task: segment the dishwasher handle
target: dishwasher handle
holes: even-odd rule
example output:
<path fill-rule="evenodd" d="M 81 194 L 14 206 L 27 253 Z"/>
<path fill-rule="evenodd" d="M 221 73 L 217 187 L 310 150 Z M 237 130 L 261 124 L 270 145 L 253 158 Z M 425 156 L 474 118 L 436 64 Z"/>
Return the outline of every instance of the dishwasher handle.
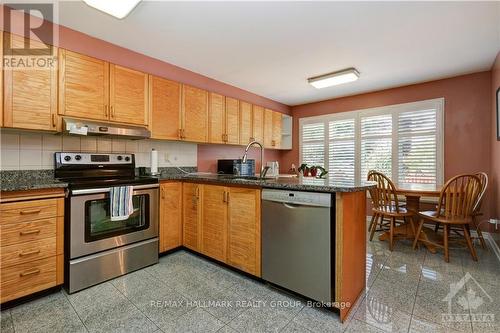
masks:
<path fill-rule="evenodd" d="M 285 206 L 287 208 L 292 209 L 296 209 L 300 207 L 307 206 L 307 205 L 302 204 L 298 204 L 292 203 L 282 202 L 283 206 Z"/>

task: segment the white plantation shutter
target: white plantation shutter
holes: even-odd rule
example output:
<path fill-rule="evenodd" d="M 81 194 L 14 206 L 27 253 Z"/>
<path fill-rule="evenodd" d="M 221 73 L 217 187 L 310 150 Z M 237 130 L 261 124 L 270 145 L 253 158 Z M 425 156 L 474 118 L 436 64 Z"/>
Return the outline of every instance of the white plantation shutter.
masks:
<path fill-rule="evenodd" d="M 392 176 L 392 114 L 386 114 L 384 115 L 361 117 L 361 179 L 365 180 L 369 171 L 372 170 L 376 170 L 382 172 L 390 177 Z"/>
<path fill-rule="evenodd" d="M 302 163 L 324 166 L 329 172 L 329 178 L 337 182 L 350 183 L 360 180 L 365 180 L 369 170 L 381 171 L 389 177 L 399 186 L 418 184 L 441 185 L 443 181 L 443 99 L 435 99 L 365 110 L 340 113 L 316 117 L 302 118 L 299 121 L 301 133 L 300 148 Z"/>
<path fill-rule="evenodd" d="M 318 123 L 305 124 L 302 128 L 302 132 L 301 136 L 302 140 L 302 163 L 306 163 L 312 165 L 316 165 L 325 166 L 325 150 L 324 146 L 325 140 L 325 126 L 323 122 Z"/>
<path fill-rule="evenodd" d="M 348 119 L 329 122 L 329 165 L 328 169 L 330 178 L 338 182 L 342 182 L 353 183 L 355 179 L 355 120 L 353 117 L 352 119 Z"/>
<path fill-rule="evenodd" d="M 437 109 L 428 109 L 424 110 L 410 111 L 399 114 L 398 119 L 398 170 L 399 168 L 398 181 L 399 184 L 412 184 L 416 183 L 423 184 L 437 184 Z"/>

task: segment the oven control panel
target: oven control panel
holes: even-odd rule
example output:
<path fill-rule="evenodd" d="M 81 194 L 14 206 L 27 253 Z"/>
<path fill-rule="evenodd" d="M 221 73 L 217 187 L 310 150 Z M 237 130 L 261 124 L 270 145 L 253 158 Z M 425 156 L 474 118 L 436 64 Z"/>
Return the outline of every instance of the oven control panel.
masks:
<path fill-rule="evenodd" d="M 89 164 L 132 164 L 134 163 L 134 154 L 119 154 L 97 153 L 70 153 L 60 152 L 62 153 L 57 153 L 56 157 L 59 157 L 59 162 L 62 164 L 82 165 Z"/>

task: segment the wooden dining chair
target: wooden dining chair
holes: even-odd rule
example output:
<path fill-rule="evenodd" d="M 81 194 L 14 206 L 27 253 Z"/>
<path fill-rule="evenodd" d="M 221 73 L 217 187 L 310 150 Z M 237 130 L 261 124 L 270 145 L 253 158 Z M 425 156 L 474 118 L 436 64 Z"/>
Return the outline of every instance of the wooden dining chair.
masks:
<path fill-rule="evenodd" d="M 418 213 L 420 220 L 413 244 L 414 250 L 417 246 L 424 222 L 438 223 L 443 225 L 444 230 L 443 239 L 443 244 L 428 241 L 426 242 L 438 247 L 444 248 L 445 261 L 449 263 L 449 235 L 451 227 L 459 227 L 462 231 L 473 260 L 477 261 L 477 256 L 472 243 L 468 227 L 472 220 L 472 214 L 481 190 L 481 182 L 478 176 L 474 175 L 462 175 L 458 175 L 450 179 L 443 187 L 440 193 L 438 204 L 436 211 L 422 211 Z"/>
<path fill-rule="evenodd" d="M 409 224 L 414 228 L 412 217 L 413 213 L 408 211 L 405 207 L 400 206 L 394 183 L 386 176 L 382 173 L 372 170 L 368 174 L 367 180 L 376 182 L 377 186 L 369 190 L 372 200 L 373 207 L 372 210 L 372 221 L 370 225 L 370 241 L 372 240 L 378 224 L 382 229 L 386 217 L 389 221 L 389 248 L 392 252 L 394 245 L 394 229 L 398 219 L 406 222 L 407 218 L 411 219 Z"/>

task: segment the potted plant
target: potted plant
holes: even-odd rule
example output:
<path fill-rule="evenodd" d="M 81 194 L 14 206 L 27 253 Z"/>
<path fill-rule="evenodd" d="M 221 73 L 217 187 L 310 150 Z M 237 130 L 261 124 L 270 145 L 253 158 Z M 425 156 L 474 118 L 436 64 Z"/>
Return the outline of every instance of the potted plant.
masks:
<path fill-rule="evenodd" d="M 316 177 L 319 169 L 318 170 L 318 166 L 312 166 L 310 169 L 310 173 L 311 177 Z"/>
<path fill-rule="evenodd" d="M 310 172 L 310 170 L 309 166 L 305 163 L 303 163 L 303 165 L 302 163 L 298 169 L 298 172 L 303 174 L 304 177 L 308 177 Z"/>
<path fill-rule="evenodd" d="M 312 177 L 323 178 L 324 178 L 325 175 L 328 174 L 328 170 L 327 172 L 322 166 L 315 165 L 317 166 L 311 166 L 310 169 L 310 173 Z M 319 172 L 319 176 L 318 174 Z"/>

